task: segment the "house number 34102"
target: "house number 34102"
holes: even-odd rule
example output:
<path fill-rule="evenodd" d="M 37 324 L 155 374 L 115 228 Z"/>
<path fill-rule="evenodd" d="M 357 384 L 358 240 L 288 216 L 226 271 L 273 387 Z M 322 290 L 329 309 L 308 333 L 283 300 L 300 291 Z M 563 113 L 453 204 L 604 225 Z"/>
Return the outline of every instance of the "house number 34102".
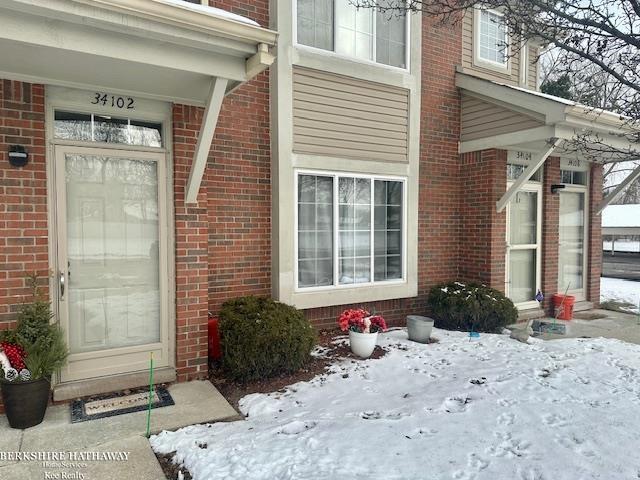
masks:
<path fill-rule="evenodd" d="M 120 96 L 109 95 L 105 93 L 96 92 L 91 103 L 97 105 L 108 106 L 121 109 L 135 109 L 135 101 L 133 98 Z"/>

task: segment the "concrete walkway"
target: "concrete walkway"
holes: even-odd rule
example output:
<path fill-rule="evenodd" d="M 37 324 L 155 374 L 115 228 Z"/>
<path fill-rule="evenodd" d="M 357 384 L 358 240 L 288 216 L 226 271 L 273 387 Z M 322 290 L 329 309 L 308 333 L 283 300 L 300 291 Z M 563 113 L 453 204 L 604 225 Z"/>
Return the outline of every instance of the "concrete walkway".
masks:
<path fill-rule="evenodd" d="M 124 479 L 147 480 L 161 480 L 165 478 L 146 437 L 146 412 L 139 412 L 72 424 L 70 420 L 70 406 L 66 404 L 49 407 L 43 423 L 35 427 L 24 430 L 14 430 L 9 427 L 5 416 L 0 416 L 0 456 L 5 452 L 63 452 L 64 456 L 58 465 L 45 465 L 39 460 L 0 460 L 0 480 L 33 479 L 120 480 Z M 168 388 L 176 405 L 153 409 L 151 429 L 153 434 L 164 430 L 172 430 L 193 424 L 229 420 L 239 418 L 238 414 L 209 381 L 197 381 L 172 385 Z M 126 459 L 118 461 L 100 459 L 89 461 L 77 460 L 85 452 L 124 452 L 128 454 Z"/>
<path fill-rule="evenodd" d="M 575 314 L 578 318 L 568 321 L 557 320 L 557 322 L 566 325 L 566 335 L 544 334 L 536 337 L 548 340 L 554 340 L 570 338 L 581 338 L 585 337 L 594 338 L 600 337 L 617 339 L 631 343 L 640 344 L 640 326 L 639 319 L 637 315 L 628 314 L 605 310 L 599 310 L 597 309 Z M 541 319 L 546 322 L 554 322 L 551 318 Z M 586 319 L 590 317 L 601 316 L 603 318 Z"/>

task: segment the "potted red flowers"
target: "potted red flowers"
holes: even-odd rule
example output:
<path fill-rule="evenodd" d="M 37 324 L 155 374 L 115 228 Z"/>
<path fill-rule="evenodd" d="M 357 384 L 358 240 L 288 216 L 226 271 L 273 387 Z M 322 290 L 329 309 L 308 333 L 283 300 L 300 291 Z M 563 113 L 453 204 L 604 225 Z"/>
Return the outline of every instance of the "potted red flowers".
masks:
<path fill-rule="evenodd" d="M 344 311 L 338 319 L 338 323 L 342 331 L 349 331 L 350 346 L 353 353 L 359 357 L 364 358 L 370 357 L 376 345 L 378 334 L 387 330 L 387 326 L 383 317 L 379 315 L 371 315 L 368 311 L 361 309 L 349 309 Z"/>

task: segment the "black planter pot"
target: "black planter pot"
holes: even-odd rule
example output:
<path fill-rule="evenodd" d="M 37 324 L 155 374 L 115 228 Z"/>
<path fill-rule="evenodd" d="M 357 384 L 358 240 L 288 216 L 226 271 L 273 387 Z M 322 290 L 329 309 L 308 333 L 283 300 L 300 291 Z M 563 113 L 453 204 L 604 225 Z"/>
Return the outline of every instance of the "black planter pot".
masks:
<path fill-rule="evenodd" d="M 1 379 L 0 386 L 6 415 L 11 428 L 20 429 L 24 429 L 37 425 L 42 422 L 47 408 L 51 388 L 49 379 L 45 378 L 23 382 L 8 382 Z"/>

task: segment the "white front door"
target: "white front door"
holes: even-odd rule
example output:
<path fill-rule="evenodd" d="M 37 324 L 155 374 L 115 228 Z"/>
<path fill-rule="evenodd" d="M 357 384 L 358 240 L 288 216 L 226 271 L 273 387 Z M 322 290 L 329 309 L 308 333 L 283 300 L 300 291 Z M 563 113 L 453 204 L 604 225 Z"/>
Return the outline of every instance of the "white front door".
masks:
<path fill-rule="evenodd" d="M 69 362 L 60 374 L 62 382 L 144 370 L 148 368 L 150 355 L 153 351 L 155 366 L 169 366 L 168 349 L 167 290 L 166 257 L 167 226 L 166 222 L 164 153 L 72 146 L 55 146 L 55 182 L 56 196 L 58 309 L 61 325 L 66 334 L 70 352 Z"/>
<path fill-rule="evenodd" d="M 559 264 L 558 291 L 564 293 L 568 288 L 569 293 L 576 296 L 578 300 L 585 300 L 585 282 L 586 210 L 586 191 L 569 190 L 573 187 L 567 187 L 567 190 L 560 193 L 559 236 Z"/>
<path fill-rule="evenodd" d="M 534 308 L 538 306 L 535 298 L 540 285 L 541 233 L 541 217 L 542 209 L 541 202 L 542 190 L 540 184 L 527 184 L 518 192 L 513 200 L 507 205 L 507 239 L 506 272 L 506 295 L 520 308 Z"/>

